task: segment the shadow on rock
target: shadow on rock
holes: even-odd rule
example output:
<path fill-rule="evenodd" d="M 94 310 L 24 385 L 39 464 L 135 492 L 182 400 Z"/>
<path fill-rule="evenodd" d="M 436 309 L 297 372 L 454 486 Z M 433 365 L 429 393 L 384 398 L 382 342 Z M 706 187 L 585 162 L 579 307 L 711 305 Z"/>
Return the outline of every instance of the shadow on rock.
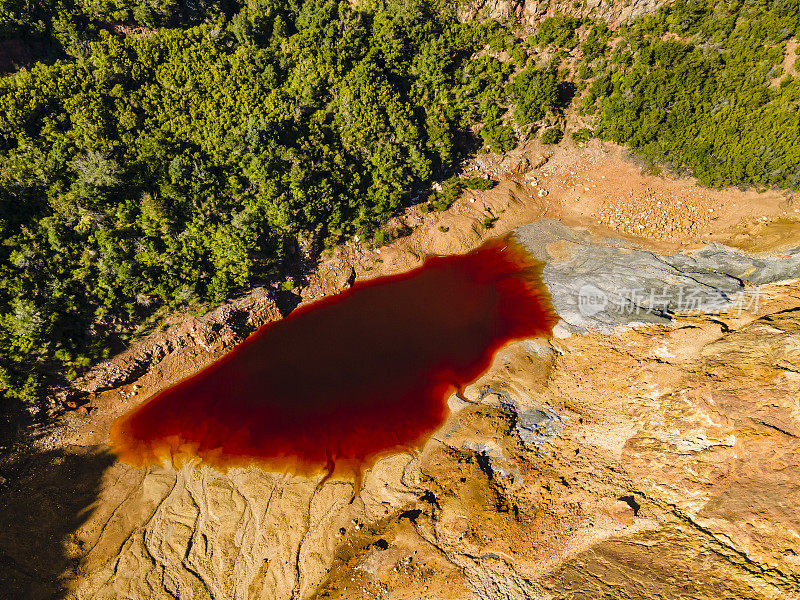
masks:
<path fill-rule="evenodd" d="M 74 571 L 83 550 L 73 534 L 88 518 L 98 497 L 103 472 L 115 461 L 112 455 L 84 448 L 76 448 L 69 450 L 60 449 L 29 454 L 15 461 L 12 467 L 2 473 L 7 479 L 0 489 L 0 598 L 34 600 L 45 599 L 52 600 L 65 598 L 64 578 Z"/>

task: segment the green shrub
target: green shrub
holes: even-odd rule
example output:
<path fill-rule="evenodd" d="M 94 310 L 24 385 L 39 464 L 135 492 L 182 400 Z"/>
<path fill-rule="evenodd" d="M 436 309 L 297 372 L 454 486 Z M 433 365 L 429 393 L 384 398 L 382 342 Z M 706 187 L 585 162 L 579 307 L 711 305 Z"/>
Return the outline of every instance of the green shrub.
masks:
<path fill-rule="evenodd" d="M 604 54 L 607 48 L 608 41 L 613 37 L 613 33 L 606 23 L 601 22 L 592 26 L 584 42 L 581 47 L 584 61 L 587 64 L 595 60 Z"/>
<path fill-rule="evenodd" d="M 541 142 L 545 144 L 556 144 L 562 140 L 563 136 L 563 132 L 560 128 L 556 127 L 552 127 L 545 130 L 541 135 Z"/>
<path fill-rule="evenodd" d="M 485 190 L 491 189 L 497 185 L 497 181 L 482 177 L 472 177 L 470 178 L 464 178 L 460 180 L 461 186 L 466 189 L 486 191 Z"/>
<path fill-rule="evenodd" d="M 513 149 L 516 143 L 513 127 L 510 125 L 504 124 L 498 121 L 494 121 L 483 126 L 480 133 L 486 144 L 493 152 L 500 153 L 504 153 Z"/>
<path fill-rule="evenodd" d="M 584 143 L 593 137 L 593 132 L 588 128 L 584 127 L 575 131 L 571 134 L 572 139 L 577 143 Z"/>
<path fill-rule="evenodd" d="M 560 48 L 573 49 L 578 43 L 577 30 L 582 24 L 581 19 L 559 14 L 547 18 L 542 22 L 536 34 L 535 39 L 536 43 L 543 45 L 554 45 Z"/>
<path fill-rule="evenodd" d="M 508 85 L 508 91 L 510 96 L 515 103 L 514 118 L 519 125 L 524 126 L 542 119 L 548 111 L 552 111 L 558 105 L 559 85 L 559 78 L 555 69 L 539 70 L 534 67 L 530 66 L 516 76 Z"/>

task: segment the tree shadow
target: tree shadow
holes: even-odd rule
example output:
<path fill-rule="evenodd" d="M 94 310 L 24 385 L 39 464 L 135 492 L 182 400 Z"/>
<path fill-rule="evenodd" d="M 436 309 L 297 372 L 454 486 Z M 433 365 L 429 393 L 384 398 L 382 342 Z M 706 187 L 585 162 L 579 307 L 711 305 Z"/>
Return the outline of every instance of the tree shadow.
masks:
<path fill-rule="evenodd" d="M 68 450 L 62 449 L 26 453 L 5 466 L 2 474 L 4 481 L 0 490 L 0 598 L 35 600 L 56 600 L 66 597 L 65 578 L 74 573 L 82 554 L 81 541 L 73 534 L 88 519 L 99 494 L 103 473 L 116 459 L 107 452 L 99 452 L 93 448 L 74 447 Z"/>
<path fill-rule="evenodd" d="M 562 110 L 566 110 L 570 105 L 576 93 L 576 86 L 574 82 L 569 81 L 565 81 L 558 84 L 556 107 Z"/>
<path fill-rule="evenodd" d="M 282 317 L 286 317 L 289 314 L 301 303 L 302 298 L 298 293 L 288 290 L 278 289 L 275 293 L 275 302 Z"/>

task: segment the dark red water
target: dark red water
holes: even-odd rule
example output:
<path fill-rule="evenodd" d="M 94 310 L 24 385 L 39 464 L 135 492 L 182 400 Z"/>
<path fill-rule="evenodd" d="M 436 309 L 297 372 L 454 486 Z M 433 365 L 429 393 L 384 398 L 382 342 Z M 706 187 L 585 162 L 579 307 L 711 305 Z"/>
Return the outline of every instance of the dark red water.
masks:
<path fill-rule="evenodd" d="M 140 464 L 197 457 L 220 468 L 254 463 L 301 472 L 359 469 L 385 452 L 421 444 L 446 418 L 446 398 L 456 390 L 474 380 L 489 367 L 494 353 L 510 340 L 549 334 L 555 321 L 547 295 L 540 281 L 538 266 L 508 240 L 494 240 L 466 255 L 428 258 L 422 266 L 404 274 L 357 283 L 348 291 L 299 308 L 283 319 L 264 326 L 227 355 L 195 375 L 163 391 L 115 423 L 111 433 L 115 450 L 125 461 Z"/>

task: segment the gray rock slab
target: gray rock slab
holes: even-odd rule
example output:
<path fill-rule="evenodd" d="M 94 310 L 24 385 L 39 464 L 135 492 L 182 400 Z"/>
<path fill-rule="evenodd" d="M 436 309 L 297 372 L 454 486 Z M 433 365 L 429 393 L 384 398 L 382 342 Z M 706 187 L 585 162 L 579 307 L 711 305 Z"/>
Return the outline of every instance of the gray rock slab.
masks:
<path fill-rule="evenodd" d="M 528 446 L 538 446 L 551 441 L 558 436 L 567 418 L 561 416 L 544 406 L 535 406 L 531 399 L 527 398 L 526 406 L 522 405 L 506 391 L 494 389 L 490 386 L 486 386 L 481 391 L 480 401 L 484 401 L 489 396 L 493 396 L 499 406 L 513 418 L 513 426 L 521 442 Z"/>
<path fill-rule="evenodd" d="M 555 220 L 543 219 L 516 229 L 515 238 L 538 260 L 544 262 L 543 279 L 552 296 L 554 307 L 564 326 L 574 333 L 595 330 L 606 332 L 641 323 L 668 323 L 676 313 L 716 313 L 731 309 L 752 310 L 758 301 L 758 285 L 800 278 L 800 247 L 775 255 L 752 255 L 718 244 L 710 244 L 693 253 L 660 254 L 617 238 L 593 239 L 587 232 L 569 227 Z"/>

